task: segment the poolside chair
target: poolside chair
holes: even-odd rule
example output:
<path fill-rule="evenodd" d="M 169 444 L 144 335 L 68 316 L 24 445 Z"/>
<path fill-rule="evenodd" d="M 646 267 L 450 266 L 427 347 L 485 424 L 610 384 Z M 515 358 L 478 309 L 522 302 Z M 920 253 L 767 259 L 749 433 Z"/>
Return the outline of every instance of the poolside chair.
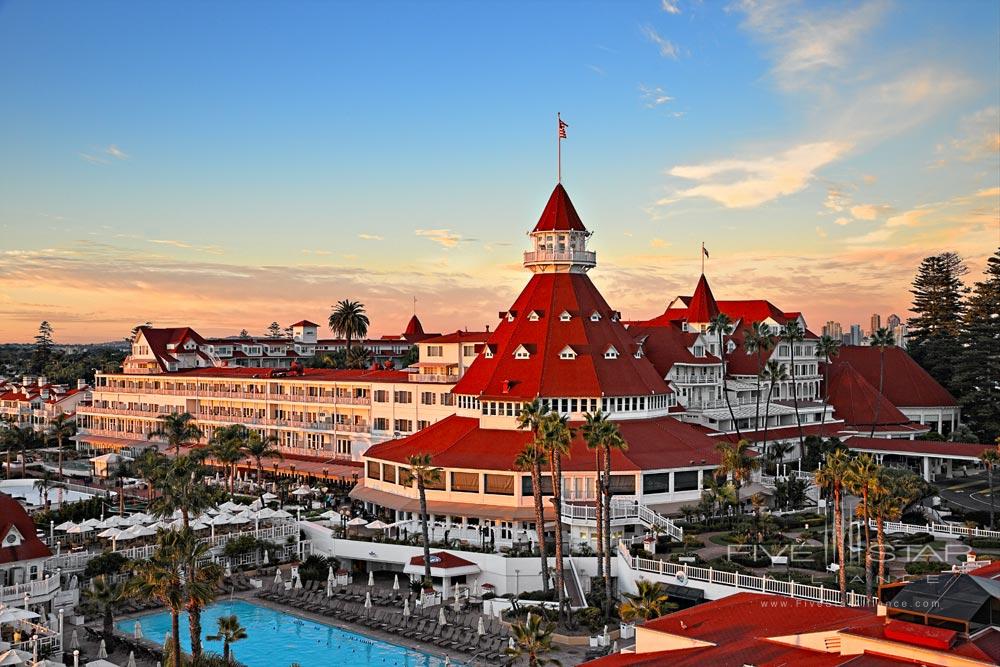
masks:
<path fill-rule="evenodd" d="M 421 633 L 422 633 L 426 626 L 428 621 L 425 619 L 415 617 L 411 617 L 407 625 L 399 634 L 404 637 L 409 638 L 415 637 Z"/>
<path fill-rule="evenodd" d="M 438 646 L 444 646 L 448 645 L 453 641 L 453 637 L 455 634 L 455 626 L 449 625 L 442 630 L 438 638 L 435 639 L 433 643 Z"/>

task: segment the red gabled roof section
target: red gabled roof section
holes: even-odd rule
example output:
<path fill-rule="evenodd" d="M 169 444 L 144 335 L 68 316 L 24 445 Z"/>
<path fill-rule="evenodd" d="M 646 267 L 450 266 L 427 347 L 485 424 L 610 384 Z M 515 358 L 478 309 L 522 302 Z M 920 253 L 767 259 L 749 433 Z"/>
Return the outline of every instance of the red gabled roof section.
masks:
<path fill-rule="evenodd" d="M 721 363 L 719 357 L 706 353 L 700 357 L 694 355 L 690 350 L 698 336 L 698 333 L 682 331 L 678 324 L 672 322 L 665 326 L 634 325 L 627 330 L 637 341 L 642 343 L 643 354 L 653 365 L 660 377 L 665 377 L 675 364 L 710 365 L 717 365 Z"/>
<path fill-rule="evenodd" d="M 453 390 L 457 394 L 526 400 L 538 397 L 592 397 L 660 394 L 669 391 L 662 377 L 646 358 L 634 358 L 637 347 L 633 337 L 616 318 L 616 314 L 585 273 L 538 273 L 532 277 L 508 312 L 514 313 L 513 320 L 503 317 L 487 343 L 493 354 L 492 359 L 481 355 L 475 360 Z M 516 359 L 513 353 L 521 346 L 532 351 L 528 359 Z M 561 359 L 559 354 L 568 345 L 578 354 L 574 359 Z M 617 358 L 605 359 L 605 351 L 612 345 L 619 353 Z M 529 315 L 533 310 L 545 314 L 533 322 Z M 560 314 L 565 311 L 573 314 L 569 321 L 561 321 Z"/>
<path fill-rule="evenodd" d="M 899 425 L 912 421 L 904 415 L 882 394 L 874 387 L 849 363 L 841 363 L 834 366 L 829 375 L 829 402 L 834 406 L 834 414 L 848 424 L 854 426 L 870 426 L 874 423 L 881 425 Z"/>
<path fill-rule="evenodd" d="M 365 452 L 365 458 L 406 463 L 412 454 L 430 454 L 434 465 L 444 468 L 507 471 L 516 470 L 514 460 L 532 438 L 530 432 L 522 430 L 492 429 L 481 428 L 477 418 L 453 415 L 433 424 L 410 436 L 374 445 Z M 612 464 L 615 470 L 629 471 L 661 469 L 704 465 L 711 466 L 718 465 L 719 459 L 715 441 L 691 426 L 670 417 L 648 420 L 629 420 L 618 422 L 621 434 L 629 446 L 627 451 L 612 450 Z M 567 471 L 585 471 L 593 469 L 593 457 L 578 428 L 569 453 L 563 460 L 563 469 Z"/>
<path fill-rule="evenodd" d="M 0 564 L 5 564 L 25 560 L 50 557 L 52 553 L 48 547 L 37 537 L 35 524 L 25 510 L 14 498 L 4 493 L 0 493 Z M 21 535 L 22 541 L 20 545 L 15 547 L 7 546 L 2 546 L 2 542 L 12 527 Z"/>
<path fill-rule="evenodd" d="M 293 327 L 319 327 L 319 325 L 310 321 L 306 320 L 302 320 L 298 322 L 291 325 Z"/>
<path fill-rule="evenodd" d="M 164 361 L 171 362 L 177 361 L 173 354 L 185 352 L 177 348 L 190 338 L 198 345 L 205 345 L 207 341 L 194 330 L 189 327 L 165 328 L 141 327 L 139 328 L 161 368 L 167 371 Z M 174 350 L 168 352 L 168 345 L 176 346 Z"/>
<path fill-rule="evenodd" d="M 421 323 L 416 314 L 414 314 L 410 319 L 402 336 L 422 335 L 425 333 Z"/>
<path fill-rule="evenodd" d="M 481 343 L 487 341 L 491 334 L 485 331 L 468 331 L 458 330 L 454 332 L 440 335 L 425 339 L 419 342 L 426 344 L 452 343 L 465 342 L 477 342 Z"/>
<path fill-rule="evenodd" d="M 441 569 L 451 569 L 476 565 L 472 562 L 451 553 L 443 551 L 431 553 L 431 567 Z M 413 566 L 423 567 L 425 563 L 423 555 L 419 555 L 411 558 L 409 562 Z"/>
<path fill-rule="evenodd" d="M 687 314 L 687 321 L 697 323 L 707 323 L 720 313 L 719 307 L 716 301 L 704 273 L 702 274 L 697 284 L 696 289 L 688 305 Z"/>
<path fill-rule="evenodd" d="M 884 394 L 896 407 L 949 407 L 958 405 L 955 398 L 910 357 L 906 351 L 897 347 L 885 348 L 885 373 Z M 844 346 L 832 363 L 834 367 L 846 363 L 852 365 L 873 387 L 878 387 L 880 374 L 880 359 L 879 348 L 863 346 Z"/>
<path fill-rule="evenodd" d="M 553 191 L 545 207 L 539 220 L 533 230 L 534 232 L 545 231 L 587 231 L 575 209 L 564 187 L 559 182 Z"/>

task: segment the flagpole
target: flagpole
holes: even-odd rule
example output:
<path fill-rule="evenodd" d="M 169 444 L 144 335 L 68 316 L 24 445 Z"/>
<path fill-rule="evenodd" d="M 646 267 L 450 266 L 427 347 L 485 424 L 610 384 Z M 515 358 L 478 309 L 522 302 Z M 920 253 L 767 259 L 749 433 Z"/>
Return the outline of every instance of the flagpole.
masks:
<path fill-rule="evenodd" d="M 561 128 L 561 116 L 559 112 L 557 112 L 557 183 L 561 183 L 561 141 L 562 137 Z"/>
<path fill-rule="evenodd" d="M 702 242 L 701 247 L 701 274 L 704 275 L 705 261 L 704 263 L 705 255 L 705 246 L 704 242 Z"/>

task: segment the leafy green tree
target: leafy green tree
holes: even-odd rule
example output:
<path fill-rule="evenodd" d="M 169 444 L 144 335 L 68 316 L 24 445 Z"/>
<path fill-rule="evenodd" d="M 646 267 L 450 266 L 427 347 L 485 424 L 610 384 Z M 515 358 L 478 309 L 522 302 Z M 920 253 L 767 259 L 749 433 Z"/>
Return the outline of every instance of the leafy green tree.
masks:
<path fill-rule="evenodd" d="M 270 338 L 280 338 L 282 334 L 282 329 L 280 325 L 276 321 L 272 321 L 272 322 L 267 328 L 265 335 Z"/>
<path fill-rule="evenodd" d="M 760 461 L 752 454 L 750 442 L 744 439 L 736 443 L 721 441 L 716 444 L 716 449 L 720 455 L 720 462 L 717 472 L 720 476 L 731 476 L 739 500 L 739 491 L 743 484 L 750 479 L 752 472 L 760 468 Z"/>
<path fill-rule="evenodd" d="M 282 459 L 283 455 L 279 446 L 279 439 L 274 435 L 262 435 L 256 431 L 251 431 L 243 449 L 246 455 L 254 461 L 256 472 L 256 479 L 261 495 L 260 499 L 262 508 L 264 504 L 263 497 L 264 490 L 263 473 L 263 458 L 270 458 Z"/>
<path fill-rule="evenodd" d="M 975 433 L 978 442 L 993 442 L 1000 434 L 1000 249 L 987 259 L 985 280 L 976 283 L 968 299 L 963 328 L 960 338 L 962 349 L 956 365 L 954 379 L 956 393 L 962 405 L 962 415 Z"/>
<path fill-rule="evenodd" d="M 954 390 L 953 375 L 954 367 L 962 352 L 961 333 L 966 307 L 964 299 L 968 291 L 961 278 L 969 271 L 961 257 L 952 251 L 926 257 L 920 264 L 910 291 L 913 296 L 911 311 L 915 314 L 908 321 L 907 348 L 910 355 L 936 380 L 949 390 Z"/>
<path fill-rule="evenodd" d="M 216 500 L 214 493 L 204 482 L 207 471 L 197 455 L 182 455 L 170 460 L 158 482 L 157 488 L 161 494 L 150 503 L 150 512 L 161 518 L 169 517 L 179 510 L 185 528 L 189 527 L 191 515 L 198 515 L 215 506 Z"/>
<path fill-rule="evenodd" d="M 562 458 L 569 455 L 575 433 L 568 425 L 568 418 L 555 412 L 549 412 L 542 418 L 539 430 L 540 445 L 544 446 L 548 456 L 553 487 L 553 501 L 556 525 L 555 538 L 555 582 L 560 614 L 564 614 L 568 623 L 570 613 L 569 604 L 565 594 L 563 553 L 562 502 Z"/>
<path fill-rule="evenodd" d="M 64 442 L 76 434 L 76 421 L 64 412 L 60 411 L 52 420 L 47 432 L 47 436 L 50 440 L 55 441 L 58 452 L 58 474 L 60 479 L 64 479 L 63 468 Z"/>
<path fill-rule="evenodd" d="M 245 459 L 246 454 L 245 449 L 250 439 L 250 432 L 243 424 L 231 424 L 215 430 L 210 440 L 208 451 L 209 455 L 216 460 L 223 469 L 226 476 L 227 485 L 230 496 L 234 494 L 234 482 L 236 470 L 239 463 Z"/>
<path fill-rule="evenodd" d="M 775 360 L 769 360 L 760 375 L 761 379 L 767 383 L 768 387 L 767 395 L 765 403 L 765 418 L 761 453 L 766 455 L 767 451 L 767 440 L 769 413 L 774 387 L 778 384 L 787 380 L 788 376 L 785 370 L 785 365 Z"/>
<path fill-rule="evenodd" d="M 370 367 L 373 362 L 373 355 L 370 349 L 359 346 L 351 348 L 345 352 L 345 367 L 353 369 L 364 369 Z"/>
<path fill-rule="evenodd" d="M 363 340 L 367 334 L 370 323 L 363 304 L 347 299 L 338 301 L 333 307 L 329 317 L 328 324 L 332 332 L 346 340 L 346 353 L 350 356 L 351 344 L 354 339 Z"/>
<path fill-rule="evenodd" d="M 757 362 L 757 379 L 754 433 L 759 433 L 759 419 L 763 374 L 765 367 L 765 354 L 773 349 L 774 343 L 769 326 L 762 322 L 753 322 L 744 333 L 744 346 L 747 354 L 755 355 Z"/>
<path fill-rule="evenodd" d="M 515 659 L 525 657 L 527 661 L 528 667 L 543 667 L 550 665 L 561 667 L 561 663 L 555 659 L 544 657 L 544 654 L 552 651 L 552 638 L 555 628 L 554 624 L 547 621 L 540 615 L 529 612 L 525 621 L 518 621 L 511 626 L 511 636 L 514 641 L 514 646 L 505 649 L 503 653 Z"/>
<path fill-rule="evenodd" d="M 157 536 L 157 547 L 149 559 L 132 564 L 133 575 L 125 584 L 125 596 L 143 600 L 154 599 L 161 603 L 169 612 L 171 620 L 170 644 L 169 648 L 170 667 L 181 667 L 182 660 L 179 619 L 187 600 L 185 593 L 183 574 L 181 570 L 178 549 L 176 545 L 177 535 L 176 531 L 160 531 Z"/>
<path fill-rule="evenodd" d="M 844 484 L 848 491 L 861 498 L 861 503 L 857 506 L 856 511 L 862 519 L 865 537 L 865 573 L 866 595 L 871 597 L 873 592 L 873 552 L 871 548 L 870 522 L 871 516 L 871 496 L 881 493 L 881 468 L 870 454 L 862 453 L 853 458 L 848 465 L 844 479 Z"/>
<path fill-rule="evenodd" d="M 790 358 L 790 376 L 793 400 L 793 404 L 799 436 L 800 455 L 804 448 L 804 437 L 800 413 L 796 375 L 795 352 L 797 344 L 804 340 L 804 333 L 797 320 L 791 320 L 785 324 L 782 330 L 782 340 L 789 344 Z"/>
<path fill-rule="evenodd" d="M 826 411 L 829 402 L 829 372 L 832 359 L 839 355 L 841 345 L 841 341 L 835 339 L 831 336 L 823 334 L 817 344 L 816 349 L 816 356 L 824 361 L 823 371 L 824 377 L 823 413 L 821 415 L 821 427 L 825 421 Z"/>
<path fill-rule="evenodd" d="M 201 430 L 193 424 L 194 416 L 190 412 L 166 414 L 159 417 L 159 427 L 150 433 L 150 437 L 161 437 L 165 439 L 168 445 L 174 449 L 175 456 L 179 456 L 181 447 L 196 444 L 203 435 Z"/>
<path fill-rule="evenodd" d="M 123 597 L 123 586 L 111 583 L 106 575 L 99 575 L 92 580 L 90 588 L 84 590 L 83 594 L 86 600 L 96 607 L 102 618 L 102 634 L 109 639 L 113 636 L 114 626 L 114 614 L 117 608 L 121 604 Z"/>
<path fill-rule="evenodd" d="M 843 525 L 843 506 L 842 502 L 846 478 L 850 462 L 849 454 L 843 449 L 837 449 L 827 455 L 823 466 L 814 473 L 815 482 L 817 486 L 828 492 L 828 496 L 832 501 L 834 513 L 834 522 L 833 531 L 839 566 L 838 574 L 842 605 L 846 606 L 847 599 L 846 572 L 846 552 Z"/>
<path fill-rule="evenodd" d="M 987 472 L 990 501 L 989 519 L 991 531 L 995 529 L 995 508 L 993 476 L 995 467 L 1000 463 L 1000 444 L 996 447 L 985 450 L 979 456 L 980 460 L 984 465 Z"/>

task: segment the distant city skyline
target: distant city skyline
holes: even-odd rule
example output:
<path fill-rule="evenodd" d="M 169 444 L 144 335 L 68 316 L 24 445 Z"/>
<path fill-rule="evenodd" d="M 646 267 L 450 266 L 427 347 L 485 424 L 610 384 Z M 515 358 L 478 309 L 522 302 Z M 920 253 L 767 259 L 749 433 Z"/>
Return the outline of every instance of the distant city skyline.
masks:
<path fill-rule="evenodd" d="M 909 316 L 909 284 L 922 257 L 951 249 L 967 258 L 973 283 L 1000 240 L 1000 52 L 997 3 L 803 2 L 643 3 L 244 4 L 35 3 L 17 0 L 0 4 L 0 83 L 7 99 L 0 116 L 0 342 L 29 342 L 42 319 L 52 322 L 57 342 L 121 340 L 135 324 L 191 325 L 211 336 L 309 319 L 323 323 L 335 301 L 347 297 L 367 304 L 374 334 L 400 333 L 415 306 L 428 330 L 481 329 L 512 302 L 524 280 L 520 253 L 556 178 L 556 112 L 570 125 L 563 147 L 563 181 L 590 230 L 598 259 L 591 278 L 626 319 L 652 317 L 677 294 L 691 294 L 699 277 L 702 241 L 711 252 L 705 268 L 719 299 L 766 298 L 783 309 L 801 311 L 814 330 L 827 321 L 866 323 L 872 312 Z"/>

